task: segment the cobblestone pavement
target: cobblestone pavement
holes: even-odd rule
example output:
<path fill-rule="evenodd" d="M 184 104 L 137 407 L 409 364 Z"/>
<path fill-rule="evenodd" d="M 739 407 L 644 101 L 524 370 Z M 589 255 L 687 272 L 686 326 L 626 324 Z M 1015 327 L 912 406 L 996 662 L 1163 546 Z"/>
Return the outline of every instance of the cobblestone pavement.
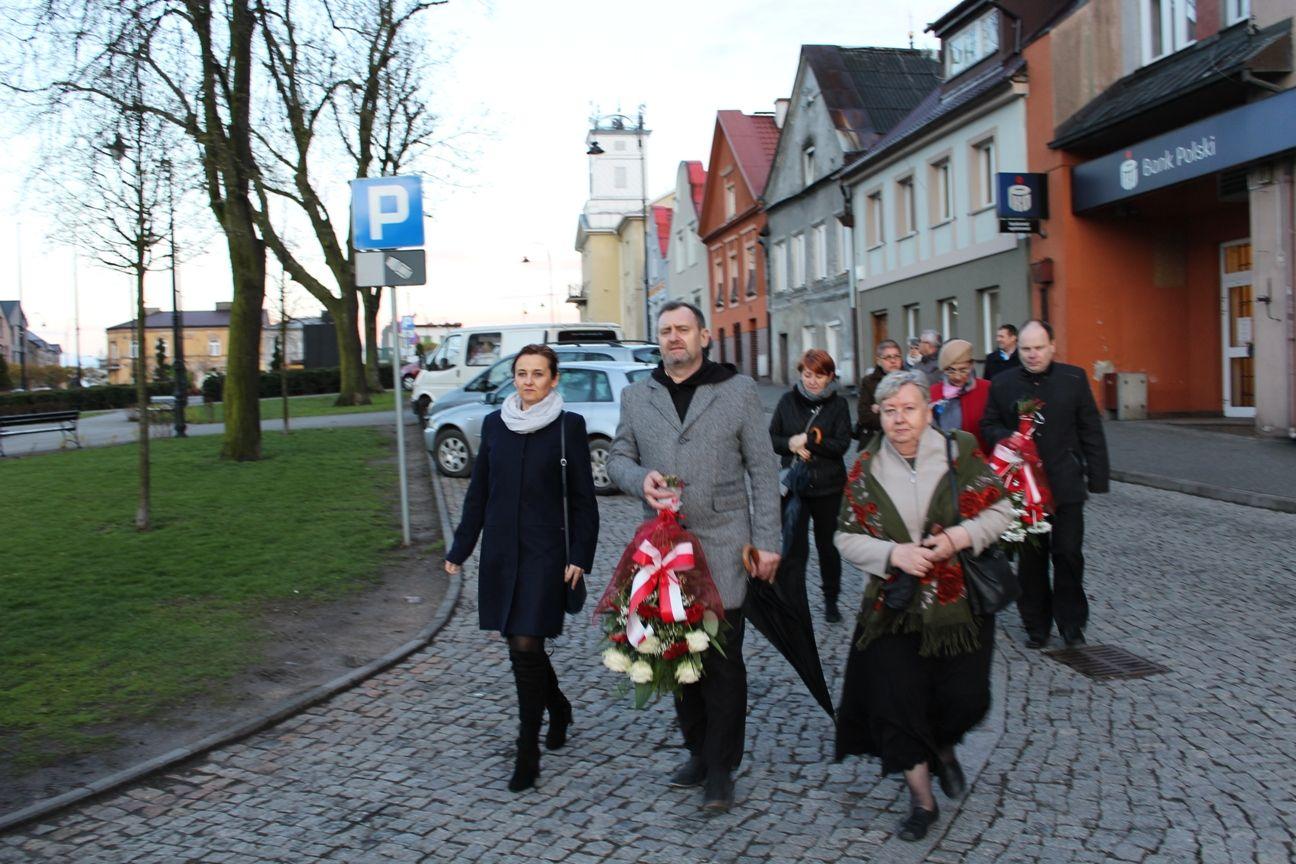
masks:
<path fill-rule="evenodd" d="M 270 730 L 144 783 L 0 838 L 0 862 L 405 862 L 545 860 L 575 862 L 883 861 L 992 862 L 1004 861 L 1289 862 L 1296 858 L 1296 786 L 1292 671 L 1296 666 L 1290 546 L 1296 517 L 1116 483 L 1113 493 L 1090 503 L 1088 552 L 1093 611 L 1089 641 L 1116 644 L 1170 667 L 1170 673 L 1133 682 L 1095 683 L 1021 644 L 1021 626 L 1005 615 L 998 641 L 996 711 L 961 751 L 978 772 L 961 807 L 938 796 L 943 812 L 926 844 L 904 844 L 890 836 L 905 807 L 900 783 L 866 762 L 831 763 L 831 725 L 759 634 L 747 642 L 751 689 L 747 756 L 733 813 L 701 817 L 697 790 L 669 790 L 662 781 L 681 757 L 668 703 L 637 712 L 610 692 L 610 674 L 599 668 L 593 627 L 573 625 L 554 647 L 555 664 L 575 707 L 576 725 L 568 749 L 543 755 L 541 788 L 517 796 L 506 792 L 515 722 L 513 686 L 501 640 L 477 630 L 472 574 L 457 614 L 427 650 L 357 688 Z M 598 587 L 640 515 L 636 503 L 620 496 L 602 500 L 604 527 L 594 587 Z M 821 646 L 833 690 L 839 687 L 849 627 L 820 622 Z M 847 571 L 846 603 L 859 601 L 859 578 Z M 452 501 L 462 495 L 462 482 L 446 487 Z"/>

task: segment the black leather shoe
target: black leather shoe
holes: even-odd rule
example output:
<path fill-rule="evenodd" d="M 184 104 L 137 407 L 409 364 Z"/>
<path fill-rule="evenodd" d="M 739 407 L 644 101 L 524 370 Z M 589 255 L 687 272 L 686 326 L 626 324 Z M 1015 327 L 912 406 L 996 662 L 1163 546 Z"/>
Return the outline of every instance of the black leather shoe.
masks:
<path fill-rule="evenodd" d="M 691 756 L 669 779 L 669 785 L 674 788 L 690 788 L 702 785 L 707 776 L 706 767 L 702 761 L 696 757 Z"/>
<path fill-rule="evenodd" d="M 1087 644 L 1083 631 L 1076 631 L 1062 634 L 1065 644 L 1067 648 L 1075 648 Z"/>
<path fill-rule="evenodd" d="M 825 612 L 825 620 L 829 623 L 838 623 L 842 621 L 842 616 L 836 604 L 828 605 Z"/>
<path fill-rule="evenodd" d="M 1047 645 L 1049 639 L 1048 635 L 1035 635 L 1033 634 L 1028 636 L 1026 643 L 1026 647 L 1033 649 L 1041 649 Z"/>
<path fill-rule="evenodd" d="M 923 839 L 926 835 L 930 826 L 936 822 L 939 816 L 939 808 L 934 805 L 934 809 L 929 811 L 917 806 L 913 807 L 908 817 L 900 823 L 897 835 L 901 840 L 912 842 Z"/>
<path fill-rule="evenodd" d="M 959 763 L 956 758 L 953 762 L 949 763 L 937 760 L 936 773 L 942 790 L 947 797 L 953 800 L 961 799 L 965 795 L 967 787 L 965 776 Z"/>
<path fill-rule="evenodd" d="M 708 774 L 706 780 L 704 801 L 702 806 L 704 811 L 715 813 L 724 813 L 730 810 L 734 801 L 734 781 L 728 771 L 716 771 Z"/>

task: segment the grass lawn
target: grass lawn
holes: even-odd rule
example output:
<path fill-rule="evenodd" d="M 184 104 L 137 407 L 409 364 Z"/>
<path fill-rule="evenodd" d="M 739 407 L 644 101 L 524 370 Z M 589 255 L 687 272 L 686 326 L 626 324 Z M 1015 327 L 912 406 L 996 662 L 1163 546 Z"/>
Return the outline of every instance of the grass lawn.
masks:
<path fill-rule="evenodd" d="M 335 406 L 337 394 L 323 394 L 289 398 L 289 419 L 336 414 L 361 413 L 380 411 L 394 412 L 393 390 L 372 396 L 372 404 L 359 406 Z M 223 402 L 209 405 L 190 405 L 186 412 L 187 422 L 195 424 L 214 422 L 223 422 Z M 262 420 L 282 418 L 282 400 L 279 396 L 260 400 Z"/>
<path fill-rule="evenodd" d="M 388 510 L 393 471 L 383 437 L 371 428 L 299 431 L 289 437 L 266 435 L 262 462 L 228 463 L 215 459 L 211 438 L 159 439 L 151 442 L 153 531 L 140 533 L 132 527 L 137 498 L 137 448 L 133 445 L 79 450 L 0 463 L 0 485 L 25 492 L 11 497 L 0 560 L 0 745 L 18 767 L 32 767 L 101 745 L 101 725 L 142 717 L 204 691 L 212 684 L 256 662 L 260 636 L 255 616 L 268 604 L 288 598 L 329 598 L 361 586 L 379 572 L 383 552 L 400 544 Z"/>

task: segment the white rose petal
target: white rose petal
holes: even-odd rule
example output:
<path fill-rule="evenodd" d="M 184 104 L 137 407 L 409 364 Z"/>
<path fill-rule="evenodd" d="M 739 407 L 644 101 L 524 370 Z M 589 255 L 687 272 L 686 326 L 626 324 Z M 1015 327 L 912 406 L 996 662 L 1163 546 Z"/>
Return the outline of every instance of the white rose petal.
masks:
<path fill-rule="evenodd" d="M 609 647 L 603 652 L 602 657 L 603 665 L 611 671 L 624 674 L 629 671 L 631 664 L 630 658 L 622 651 L 614 647 Z"/>
<path fill-rule="evenodd" d="M 684 635 L 690 653 L 700 653 L 704 651 L 709 647 L 710 639 L 706 632 L 699 630 L 693 630 Z"/>
<path fill-rule="evenodd" d="M 692 684 L 697 682 L 701 678 L 700 669 L 691 658 L 687 658 L 675 668 L 675 676 L 677 681 L 682 684 Z"/>
<path fill-rule="evenodd" d="M 653 671 L 651 665 L 645 661 L 641 660 L 635 660 L 629 667 L 628 673 L 631 681 L 637 684 L 642 684 L 649 683 L 653 677 Z"/>
<path fill-rule="evenodd" d="M 660 640 L 655 636 L 649 635 L 636 646 L 636 651 L 641 654 L 657 654 L 661 652 L 662 645 Z"/>

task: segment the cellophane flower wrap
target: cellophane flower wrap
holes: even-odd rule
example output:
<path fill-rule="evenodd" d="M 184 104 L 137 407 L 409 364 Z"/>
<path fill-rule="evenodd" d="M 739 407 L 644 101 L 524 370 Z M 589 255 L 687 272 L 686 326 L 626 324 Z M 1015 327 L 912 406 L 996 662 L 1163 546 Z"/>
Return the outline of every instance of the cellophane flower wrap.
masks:
<path fill-rule="evenodd" d="M 1034 439 L 1035 430 L 1043 423 L 1044 403 L 1037 399 L 1023 399 L 1017 403 L 1018 428 L 1012 435 L 996 444 L 988 461 L 991 467 L 1003 482 L 1014 511 L 1014 520 L 1000 537 L 1005 543 L 1017 547 L 1052 530 L 1047 516 L 1053 511 L 1053 498 Z"/>
<path fill-rule="evenodd" d="M 635 708 L 643 708 L 654 696 L 678 693 L 682 686 L 699 681 L 703 673 L 702 657 L 707 650 L 718 650 L 723 656 L 723 603 L 713 581 L 700 542 L 680 525 L 677 510 L 666 510 L 641 524 L 624 552 L 593 614 L 601 617 L 604 635 L 603 666 L 622 676 L 623 688 L 633 688 Z"/>

